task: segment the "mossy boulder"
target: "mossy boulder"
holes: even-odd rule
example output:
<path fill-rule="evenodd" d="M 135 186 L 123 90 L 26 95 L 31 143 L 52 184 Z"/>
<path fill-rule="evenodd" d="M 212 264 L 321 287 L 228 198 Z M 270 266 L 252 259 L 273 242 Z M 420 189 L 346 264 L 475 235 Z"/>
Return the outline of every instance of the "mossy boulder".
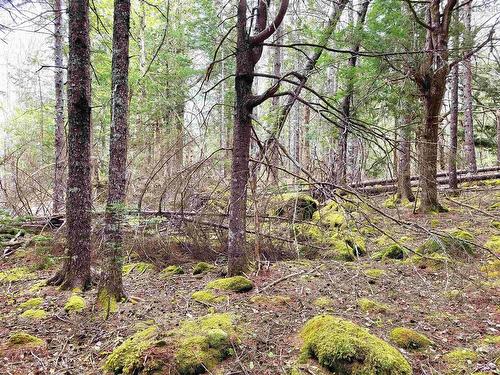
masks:
<path fill-rule="evenodd" d="M 196 301 L 200 303 L 209 303 L 207 304 L 219 303 L 227 300 L 227 296 L 218 296 L 214 294 L 211 290 L 201 290 L 193 293 L 192 292 L 191 298 Z"/>
<path fill-rule="evenodd" d="M 378 302 L 367 298 L 361 298 L 357 300 L 358 307 L 364 312 L 369 313 L 384 313 L 388 311 L 389 310 L 389 306 L 383 303 Z"/>
<path fill-rule="evenodd" d="M 181 323 L 180 328 L 172 332 L 174 345 L 174 356 L 175 368 L 178 374 L 183 375 L 193 375 L 205 373 L 208 369 L 210 371 L 221 361 L 232 354 L 232 344 L 236 339 L 236 329 L 234 323 L 234 317 L 229 314 L 209 314 L 198 319 L 185 321 Z"/>
<path fill-rule="evenodd" d="M 153 269 L 153 265 L 149 263 L 143 262 L 138 262 L 134 263 L 131 263 L 123 265 L 122 270 L 123 274 L 127 275 L 133 272 L 138 274 L 142 274 L 147 271 Z"/>
<path fill-rule="evenodd" d="M 340 228 L 345 225 L 347 221 L 343 213 L 339 204 L 335 201 L 331 201 L 325 205 L 318 211 L 313 214 L 312 218 L 313 222 L 320 224 L 325 227 L 331 229 L 336 228 Z"/>
<path fill-rule="evenodd" d="M 45 346 L 45 342 L 44 340 L 32 335 L 22 331 L 18 332 L 15 332 L 10 335 L 7 344 L 9 347 L 13 347 L 17 348 L 21 347 L 26 348 L 32 348 Z"/>
<path fill-rule="evenodd" d="M 393 329 L 390 333 L 390 337 L 391 341 L 395 343 L 398 347 L 410 350 L 423 349 L 431 345 L 432 341 L 422 334 L 414 330 L 407 328 L 402 327 L 398 327 Z"/>
<path fill-rule="evenodd" d="M 38 297 L 36 298 L 32 298 L 20 304 L 19 307 L 20 309 L 25 310 L 29 309 L 33 309 L 37 308 L 43 304 L 43 298 Z"/>
<path fill-rule="evenodd" d="M 86 307 L 86 303 L 85 299 L 77 294 L 72 294 L 69 298 L 64 306 L 64 310 L 69 313 L 74 312 L 81 312 Z"/>
<path fill-rule="evenodd" d="M 393 259 L 400 260 L 404 258 L 407 254 L 407 251 L 400 245 L 396 243 L 392 243 L 384 247 L 380 250 L 376 252 L 372 255 L 372 259 L 376 260 Z"/>
<path fill-rule="evenodd" d="M 177 275 L 184 274 L 184 271 L 182 267 L 177 265 L 172 265 L 168 266 L 161 271 L 162 276 L 166 277 L 170 277 L 174 275 Z"/>
<path fill-rule="evenodd" d="M 128 338 L 121 344 L 115 348 L 112 352 L 106 359 L 103 368 L 104 371 L 108 373 L 131 375 L 132 374 L 137 374 L 143 367 L 143 353 L 148 349 L 152 347 L 156 344 L 156 337 L 158 329 L 156 326 L 151 326 L 137 332 Z"/>
<path fill-rule="evenodd" d="M 214 267 L 214 266 L 208 263 L 204 262 L 198 262 L 193 268 L 193 275 L 201 274 L 209 271 L 213 269 Z"/>
<path fill-rule="evenodd" d="M 463 348 L 457 348 L 450 352 L 445 354 L 443 357 L 444 360 L 452 374 L 461 374 L 468 370 L 472 370 L 473 366 L 478 359 L 478 354 L 474 351 L 469 349 Z"/>
<path fill-rule="evenodd" d="M 309 195 L 304 193 L 286 193 L 277 195 L 273 200 L 277 208 L 274 213 L 278 216 L 298 220 L 310 220 L 318 208 L 319 203 Z"/>
<path fill-rule="evenodd" d="M 37 320 L 44 319 L 47 317 L 47 313 L 45 310 L 41 309 L 29 309 L 25 311 L 20 315 L 23 319 L 24 318 L 32 320 Z"/>
<path fill-rule="evenodd" d="M 207 286 L 208 289 L 213 289 L 230 291 L 239 292 L 245 292 L 249 291 L 253 289 L 253 285 L 252 281 L 242 276 L 235 276 L 233 277 L 223 278 L 214 280 L 208 283 Z"/>
<path fill-rule="evenodd" d="M 309 320 L 301 331 L 300 336 L 303 341 L 302 351 L 303 357 L 316 359 L 323 367 L 336 374 L 343 375 L 353 374 L 358 375 L 374 374 L 395 375 L 412 375 L 412 368 L 406 360 L 398 350 L 382 340 L 371 334 L 365 329 L 350 321 L 327 315 L 320 315 Z"/>
<path fill-rule="evenodd" d="M 422 245 L 417 248 L 417 253 L 426 255 L 439 253 L 454 257 L 462 257 L 474 254 L 475 250 L 475 247 L 473 243 L 474 237 L 468 232 L 460 229 L 456 229 L 443 236 L 430 236 Z"/>

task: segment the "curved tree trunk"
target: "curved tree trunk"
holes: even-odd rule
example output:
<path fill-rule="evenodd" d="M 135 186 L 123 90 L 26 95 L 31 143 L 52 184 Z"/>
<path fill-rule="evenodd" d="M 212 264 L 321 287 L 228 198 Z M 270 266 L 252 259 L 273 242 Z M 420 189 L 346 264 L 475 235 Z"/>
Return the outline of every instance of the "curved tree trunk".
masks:
<path fill-rule="evenodd" d="M 102 270 L 98 293 L 98 303 L 104 309 L 107 316 L 115 303 L 125 297 L 122 279 L 122 265 L 123 253 L 122 249 L 123 237 L 122 224 L 125 209 L 126 169 L 127 158 L 129 94 L 128 84 L 130 0 L 114 0 L 112 75 L 112 111 L 110 141 L 108 195 L 106 208 L 104 234 L 104 244 L 102 252 Z"/>
<path fill-rule="evenodd" d="M 91 156 L 91 96 L 90 51 L 88 1 L 70 0 L 69 5 L 69 49 L 68 72 L 68 120 L 69 124 L 68 145 L 69 164 L 66 207 L 67 233 L 67 255 L 61 270 L 47 283 L 55 285 L 60 285 L 61 289 L 86 288 L 90 286 L 91 276 L 90 270 L 91 252 L 91 180 L 90 176 Z"/>

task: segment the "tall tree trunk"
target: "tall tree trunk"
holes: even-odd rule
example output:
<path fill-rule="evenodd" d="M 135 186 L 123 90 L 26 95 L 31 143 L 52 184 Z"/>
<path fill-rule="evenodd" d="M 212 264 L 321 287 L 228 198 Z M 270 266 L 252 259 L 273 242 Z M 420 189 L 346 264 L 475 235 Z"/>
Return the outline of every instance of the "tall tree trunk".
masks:
<path fill-rule="evenodd" d="M 473 109 L 472 86 L 472 66 L 471 57 L 467 56 L 464 61 L 464 111 L 464 150 L 466 162 L 466 168 L 470 174 L 477 173 L 477 167 L 475 151 L 474 139 L 473 118 L 472 114 Z M 466 48 L 471 49 L 472 47 L 471 22 L 471 1 L 466 1 L 464 5 L 464 24 L 466 31 L 466 42 L 464 43 Z"/>
<path fill-rule="evenodd" d="M 497 165 L 500 165 L 500 109 L 497 109 L 496 112 L 496 127 L 497 153 Z"/>
<path fill-rule="evenodd" d="M 123 236 L 122 223 L 124 219 L 126 187 L 129 102 L 128 98 L 129 92 L 128 82 L 129 48 L 130 0 L 114 0 L 112 75 L 112 109 L 109 157 L 109 174 L 108 193 L 105 218 L 104 237 L 104 247 L 102 253 L 102 271 L 98 294 L 98 302 L 105 310 L 105 315 L 109 314 L 116 303 L 126 296 L 123 289 L 122 274 L 123 250 L 122 251 Z"/>
<path fill-rule="evenodd" d="M 262 54 L 262 43 L 272 35 L 280 24 L 288 7 L 288 0 L 282 0 L 278 13 L 274 21 L 267 26 L 267 11 L 270 3 L 265 0 L 260 0 L 255 23 L 256 35 L 250 36 L 247 31 L 247 0 L 239 0 L 237 15 L 237 40 L 235 90 L 236 94 L 236 108 L 233 135 L 233 147 L 231 177 L 231 186 L 229 212 L 228 261 L 228 275 L 235 275 L 243 273 L 247 267 L 248 258 L 245 241 L 246 227 L 246 217 L 247 185 L 249 173 L 249 152 L 251 136 L 251 117 L 253 108 L 273 95 L 279 87 L 276 85 L 265 93 L 257 96 L 252 96 L 252 89 L 255 67 Z"/>
<path fill-rule="evenodd" d="M 449 175 L 449 188 L 453 191 L 458 191 L 457 170 L 457 131 L 458 127 L 459 91 L 459 68 L 457 63 L 451 70 L 450 97 L 450 128 L 449 151 L 448 173 Z M 453 39 L 453 48 L 458 51 L 460 47 L 460 40 L 459 35 L 457 32 Z M 457 25 L 459 21 L 459 9 L 457 9 L 454 16 L 454 21 Z"/>
<path fill-rule="evenodd" d="M 69 125 L 68 148 L 69 164 L 66 207 L 67 233 L 67 255 L 64 261 L 62 268 L 48 283 L 54 285 L 60 285 L 61 289 L 67 289 L 78 288 L 85 289 L 90 286 L 91 276 L 90 270 L 91 252 L 91 181 L 90 177 L 91 155 L 91 87 L 90 64 L 90 51 L 88 1 L 82 0 L 69 0 L 69 49 L 68 72 L 68 119 Z"/>
<path fill-rule="evenodd" d="M 336 164 L 336 183 L 341 185 L 346 184 L 347 180 L 348 148 L 348 141 L 351 115 L 351 109 L 353 97 L 354 85 L 353 77 L 349 77 L 348 80 L 346 90 L 346 94 L 342 102 L 342 119 L 341 121 Z M 358 53 L 360 49 L 360 39 L 354 43 L 352 50 L 353 52 L 348 61 L 349 75 L 354 74 L 354 69 L 357 65 Z M 360 30 L 364 24 L 370 0 L 367 0 L 363 2 L 361 10 L 359 14 L 356 26 L 356 30 Z"/>
<path fill-rule="evenodd" d="M 398 145 L 397 149 L 398 159 L 397 171 L 398 175 L 397 184 L 397 197 L 401 200 L 407 200 L 411 202 L 415 200 L 411 187 L 411 128 L 412 116 L 405 116 L 404 126 L 399 129 L 398 134 Z"/>
<path fill-rule="evenodd" d="M 64 207 L 64 175 L 65 171 L 64 158 L 65 154 L 64 113 L 64 91 L 63 47 L 62 7 L 62 0 L 54 0 L 54 51 L 55 73 L 54 77 L 55 85 L 55 158 L 54 179 L 53 202 L 53 213 L 59 213 Z"/>

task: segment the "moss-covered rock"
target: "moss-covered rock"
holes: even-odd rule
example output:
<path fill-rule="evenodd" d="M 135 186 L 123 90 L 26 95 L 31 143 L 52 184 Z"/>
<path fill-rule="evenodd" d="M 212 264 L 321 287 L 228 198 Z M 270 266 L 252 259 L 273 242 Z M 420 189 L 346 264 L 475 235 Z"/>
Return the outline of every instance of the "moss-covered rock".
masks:
<path fill-rule="evenodd" d="M 137 262 L 135 263 L 131 263 L 123 265 L 122 270 L 123 274 L 127 275 L 133 272 L 140 274 L 142 274 L 147 271 L 153 269 L 153 265 L 149 263 L 143 262 Z"/>
<path fill-rule="evenodd" d="M 208 289 L 214 289 L 231 291 L 238 292 L 245 292 L 249 291 L 253 289 L 253 285 L 252 281 L 242 276 L 233 276 L 235 277 L 223 278 L 214 280 L 208 283 L 207 286 Z"/>
<path fill-rule="evenodd" d="M 20 309 L 25 310 L 29 309 L 33 309 L 37 308 L 43 304 L 43 298 L 38 297 L 36 298 L 32 298 L 20 304 L 19 307 Z"/>
<path fill-rule="evenodd" d="M 161 271 L 162 276 L 167 277 L 171 277 L 169 276 L 184 274 L 184 271 L 182 267 L 177 265 L 171 265 L 169 266 L 168 266 Z"/>
<path fill-rule="evenodd" d="M 21 314 L 21 317 L 28 319 L 34 320 L 38 320 L 43 319 L 47 317 L 47 313 L 45 310 L 41 309 L 28 309 Z"/>
<path fill-rule="evenodd" d="M 472 255 L 475 251 L 475 247 L 473 243 L 474 237 L 468 232 L 460 229 L 456 229 L 443 236 L 430 236 L 422 245 L 417 248 L 417 253 L 425 255 L 434 254 L 438 253 L 456 257 L 462 257 L 468 255 Z"/>
<path fill-rule="evenodd" d="M 18 332 L 13 332 L 9 337 L 7 344 L 10 347 L 16 347 L 31 348 L 45 346 L 45 341 L 37 337 L 22 331 Z"/>
<path fill-rule="evenodd" d="M 191 298 L 196 301 L 200 303 L 206 303 L 210 304 L 223 302 L 227 300 L 227 296 L 218 296 L 214 294 L 211 290 L 201 290 L 193 293 L 192 292 Z"/>
<path fill-rule="evenodd" d="M 500 254 L 500 235 L 492 235 L 489 240 L 485 243 L 485 247 L 486 247 L 496 254 Z"/>
<path fill-rule="evenodd" d="M 209 271 L 213 269 L 214 267 L 214 266 L 208 263 L 204 262 L 198 262 L 193 268 L 193 275 L 201 274 Z"/>
<path fill-rule="evenodd" d="M 402 327 L 398 327 L 393 329 L 390 333 L 390 337 L 391 341 L 395 343 L 398 347 L 411 350 L 418 349 L 422 349 L 427 347 L 431 345 L 432 341 L 430 340 L 424 335 L 414 330 Z"/>
<path fill-rule="evenodd" d="M 302 193 L 285 193 L 277 195 L 273 200 L 274 204 L 278 207 L 275 211 L 276 215 L 279 216 L 299 220 L 310 220 L 317 209 L 319 204 L 317 200 L 313 199 L 310 195 Z"/>
<path fill-rule="evenodd" d="M 358 307 L 364 312 L 383 313 L 387 312 L 389 310 L 389 306 L 383 303 L 378 302 L 367 298 L 361 298 L 357 300 Z"/>
<path fill-rule="evenodd" d="M 313 214 L 312 219 L 314 222 L 326 227 L 329 229 L 333 229 L 335 228 L 339 229 L 345 225 L 347 221 L 344 215 L 340 210 L 341 208 L 339 204 L 335 201 L 331 201 L 325 205 L 318 211 Z"/>
<path fill-rule="evenodd" d="M 232 354 L 232 343 L 236 338 L 237 333 L 234 323 L 234 318 L 228 314 L 209 314 L 205 316 L 197 319 L 182 322 L 178 330 L 172 332 L 174 344 L 174 358 L 176 371 L 181 375 L 193 375 L 205 373 L 207 369 L 210 371 L 221 361 Z"/>
<path fill-rule="evenodd" d="M 64 310 L 69 313 L 74 312 L 81 312 L 86 306 L 86 302 L 84 298 L 76 294 L 72 294 L 69 298 L 64 306 Z"/>
<path fill-rule="evenodd" d="M 111 354 L 106 359 L 103 368 L 105 372 L 117 374 L 123 374 L 127 375 L 136 374 L 143 368 L 143 353 L 148 349 L 154 346 L 156 342 L 157 326 L 151 326 L 143 330 L 137 332 L 128 338 L 121 344 L 115 348 Z"/>
<path fill-rule="evenodd" d="M 471 370 L 478 357 L 477 353 L 471 350 L 463 348 L 458 348 L 444 355 L 443 357 L 449 369 L 454 374 L 460 374 L 467 370 Z"/>
<path fill-rule="evenodd" d="M 402 259 L 407 255 L 407 251 L 400 245 L 396 243 L 392 243 L 384 247 L 380 250 L 372 254 L 372 259 L 376 260 L 393 259 L 401 260 Z"/>
<path fill-rule="evenodd" d="M 13 282 L 18 281 L 25 280 L 30 278 L 31 274 L 30 270 L 26 267 L 17 267 L 9 269 L 0 272 L 0 283 L 5 282 Z"/>
<path fill-rule="evenodd" d="M 348 374 L 359 375 L 373 374 L 396 375 L 412 375 L 412 368 L 399 351 L 382 340 L 371 334 L 365 329 L 350 321 L 327 315 L 320 315 L 309 320 L 301 331 L 300 336 L 303 341 L 302 351 L 303 356 L 315 358 L 323 366 L 334 373 L 344 375 Z"/>
<path fill-rule="evenodd" d="M 250 302 L 254 304 L 265 306 L 282 305 L 287 305 L 290 301 L 291 300 L 289 296 L 275 295 L 262 295 L 258 294 L 258 295 L 253 296 L 250 298 Z"/>

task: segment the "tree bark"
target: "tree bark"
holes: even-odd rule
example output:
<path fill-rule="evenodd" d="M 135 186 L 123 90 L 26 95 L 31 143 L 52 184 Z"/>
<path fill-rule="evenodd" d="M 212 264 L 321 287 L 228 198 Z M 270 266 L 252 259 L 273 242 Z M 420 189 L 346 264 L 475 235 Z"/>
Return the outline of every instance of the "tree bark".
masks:
<path fill-rule="evenodd" d="M 55 72 L 54 76 L 55 86 L 55 156 L 54 181 L 53 200 L 53 213 L 59 213 L 64 207 L 64 176 L 65 170 L 64 159 L 65 155 L 64 112 L 64 91 L 63 47 L 62 7 L 62 0 L 54 0 L 54 52 Z"/>
<path fill-rule="evenodd" d="M 404 127 L 400 128 L 398 132 L 398 146 L 397 150 L 398 158 L 398 164 L 397 169 L 398 173 L 397 186 L 397 197 L 401 200 L 407 200 L 411 202 L 415 200 L 411 187 L 411 138 L 410 134 L 411 130 L 410 128 L 412 120 L 412 116 L 406 116 L 405 119 Z"/>
<path fill-rule="evenodd" d="M 60 285 L 61 289 L 86 288 L 90 286 L 91 276 L 90 270 L 91 252 L 91 181 L 90 177 L 91 157 L 91 94 L 90 51 L 88 1 L 70 0 L 69 5 L 69 49 L 68 72 L 68 119 L 69 125 L 68 148 L 69 163 L 66 208 L 68 250 L 62 268 L 48 283 L 54 285 Z"/>
<path fill-rule="evenodd" d="M 471 174 L 477 173 L 477 167 L 475 151 L 474 139 L 473 118 L 472 113 L 473 109 L 472 86 L 472 67 L 471 56 L 467 56 L 464 61 L 464 122 L 464 150 L 467 168 Z M 464 24 L 466 31 L 466 41 L 465 45 L 468 49 L 472 48 L 471 21 L 471 1 L 466 1 L 464 5 Z"/>
<path fill-rule="evenodd" d="M 497 165 L 500 165 L 500 109 L 497 109 L 496 112 L 496 130 L 497 148 Z"/>
<path fill-rule="evenodd" d="M 102 252 L 101 278 L 99 283 L 98 302 L 103 308 L 107 309 L 106 315 L 117 300 L 119 301 L 126 296 L 123 289 L 122 274 L 123 252 L 122 248 L 123 238 L 122 223 L 124 219 L 125 207 L 127 163 L 129 96 L 128 78 L 129 58 L 129 34 L 130 12 L 130 0 L 114 0 L 114 7 L 112 73 L 112 108 L 109 159 L 109 174 L 108 193 L 105 217 L 104 238 L 104 244 Z"/>
<path fill-rule="evenodd" d="M 459 76 L 458 65 L 456 65 L 452 68 L 451 81 L 451 89 L 450 96 L 451 94 L 450 115 L 450 138 L 448 171 L 449 175 L 449 188 L 452 190 L 458 190 L 457 177 L 457 139 L 458 117 L 458 86 Z M 457 48 L 456 44 L 454 48 Z"/>
<path fill-rule="evenodd" d="M 248 258 L 245 241 L 246 225 L 247 186 L 249 173 L 249 152 L 251 136 L 251 119 L 253 108 L 272 95 L 278 89 L 277 85 L 273 90 L 260 96 L 252 96 L 252 89 L 255 67 L 262 54 L 262 43 L 274 33 L 282 21 L 288 6 L 288 0 L 282 0 L 280 8 L 275 19 L 271 24 L 267 25 L 267 11 L 269 7 L 269 2 L 265 0 L 260 0 L 255 23 L 255 35 L 251 37 L 247 31 L 247 0 L 239 0 L 237 15 L 237 38 L 235 86 L 236 98 L 235 118 L 233 134 L 233 147 L 231 177 L 231 186 L 229 212 L 228 259 L 228 274 L 232 276 L 245 272 L 247 268 Z"/>

